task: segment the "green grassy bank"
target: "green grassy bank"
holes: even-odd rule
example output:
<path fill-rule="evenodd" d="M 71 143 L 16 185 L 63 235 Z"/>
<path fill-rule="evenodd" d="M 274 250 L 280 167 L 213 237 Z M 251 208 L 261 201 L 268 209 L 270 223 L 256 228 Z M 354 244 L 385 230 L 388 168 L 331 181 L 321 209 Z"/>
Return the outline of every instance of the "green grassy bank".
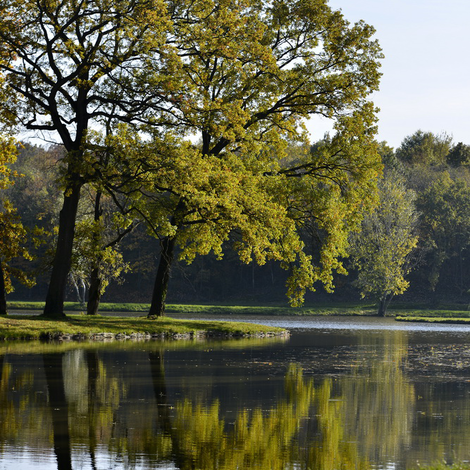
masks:
<path fill-rule="evenodd" d="M 180 315 L 192 315 L 196 317 L 206 315 L 220 316 L 226 318 L 232 315 L 261 315 L 277 316 L 281 315 L 296 316 L 323 315 L 375 316 L 377 311 L 373 303 L 360 302 L 356 303 L 329 303 L 310 305 L 298 308 L 292 308 L 285 304 L 255 305 L 169 304 L 166 309 L 168 315 L 176 318 Z M 464 304 L 442 304 L 432 309 L 423 304 L 396 303 L 388 310 L 388 315 L 399 321 L 410 321 L 458 323 L 470 323 L 470 313 L 469 306 Z M 101 303 L 99 312 L 103 315 L 115 313 L 131 317 L 145 316 L 151 305 L 142 303 Z M 8 302 L 9 312 L 13 314 L 18 313 L 26 314 L 30 312 L 39 313 L 44 309 L 44 302 Z M 78 303 L 67 302 L 65 306 L 66 313 L 84 313 L 85 307 Z"/>
<path fill-rule="evenodd" d="M 293 308 L 285 304 L 281 305 L 223 305 L 201 304 L 197 305 L 191 304 L 168 304 L 165 311 L 169 314 L 195 314 L 228 315 L 226 314 L 239 315 L 249 314 L 258 315 L 340 315 L 344 314 L 353 315 L 372 315 L 376 313 L 376 307 L 372 304 L 359 303 L 329 304 L 325 303 L 297 308 Z M 151 304 L 139 303 L 100 303 L 100 313 L 112 312 L 131 313 L 147 313 Z M 15 301 L 7 303 L 9 310 L 13 312 L 18 311 L 42 311 L 44 304 L 43 302 L 24 302 Z M 86 308 L 79 303 L 65 302 L 65 310 L 71 312 L 83 312 Z"/>
<path fill-rule="evenodd" d="M 243 337 L 252 336 L 259 337 L 266 336 L 287 335 L 286 331 L 281 328 L 238 322 L 185 320 L 166 317 L 155 320 L 150 320 L 144 317 L 133 317 L 69 315 L 64 320 L 48 320 L 39 316 L 10 315 L 0 317 L 0 340 L 25 339 L 103 339 L 112 338 L 120 339 L 130 338 L 141 339 L 164 338 L 219 337 Z"/>
<path fill-rule="evenodd" d="M 198 315 L 208 314 L 213 315 L 280 315 L 300 316 L 315 315 L 358 315 L 371 316 L 376 315 L 377 307 L 373 302 L 344 302 L 328 303 L 324 302 L 297 308 L 293 308 L 285 304 L 236 305 L 224 304 L 168 304 L 166 308 L 167 313 L 173 315 L 183 314 Z M 417 317 L 446 318 L 470 318 L 470 312 L 469 305 L 463 304 L 441 304 L 432 308 L 425 304 L 411 303 L 400 303 L 396 302 L 389 308 L 388 315 L 403 318 Z M 151 306 L 145 303 L 101 303 L 100 314 L 113 313 L 146 314 Z M 9 310 L 13 313 L 19 311 L 23 312 L 34 311 L 39 312 L 43 310 L 44 302 L 25 302 L 13 301 L 8 303 Z M 65 302 L 65 308 L 66 312 L 84 312 L 85 307 L 79 303 Z"/>
<path fill-rule="evenodd" d="M 467 306 L 462 305 L 459 309 L 454 306 L 449 306 L 448 308 L 430 309 L 419 309 L 397 310 L 395 312 L 395 320 L 402 321 L 437 323 L 470 324 L 470 312 Z"/>
<path fill-rule="evenodd" d="M 443 316 L 445 317 L 433 316 L 413 316 L 396 316 L 395 319 L 397 321 L 418 322 L 433 323 L 439 323 L 460 324 L 470 324 L 470 318 L 464 317 L 451 317 Z"/>

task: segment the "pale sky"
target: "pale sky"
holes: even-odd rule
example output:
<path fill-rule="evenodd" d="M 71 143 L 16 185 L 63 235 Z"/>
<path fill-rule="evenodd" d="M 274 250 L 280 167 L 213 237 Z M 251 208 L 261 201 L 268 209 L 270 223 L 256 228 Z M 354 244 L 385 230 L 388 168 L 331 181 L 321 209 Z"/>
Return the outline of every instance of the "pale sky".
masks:
<path fill-rule="evenodd" d="M 346 19 L 352 23 L 362 19 L 376 29 L 375 37 L 379 40 L 385 57 L 382 62 L 380 91 L 374 94 L 373 100 L 380 109 L 378 139 L 387 141 L 394 148 L 398 147 L 404 138 L 419 129 L 439 134 L 444 132 L 452 136 L 455 143 L 462 142 L 470 145 L 470 0 L 330 0 L 329 4 L 334 9 L 341 9 Z M 324 130 L 319 124 L 318 131 L 313 131 L 313 126 L 309 125 L 314 140 L 322 137 Z"/>

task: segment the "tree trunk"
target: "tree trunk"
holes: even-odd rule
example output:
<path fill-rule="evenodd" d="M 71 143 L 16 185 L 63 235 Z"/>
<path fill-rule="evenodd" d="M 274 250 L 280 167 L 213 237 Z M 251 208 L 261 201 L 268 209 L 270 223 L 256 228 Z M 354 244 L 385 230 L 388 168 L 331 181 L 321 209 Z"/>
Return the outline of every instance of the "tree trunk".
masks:
<path fill-rule="evenodd" d="M 149 313 L 147 318 L 164 316 L 165 308 L 165 303 L 168 289 L 171 267 L 174 256 L 174 251 L 176 244 L 176 237 L 165 237 L 161 242 L 161 251 L 159 264 L 152 297 L 152 301 Z"/>
<path fill-rule="evenodd" d="M 385 317 L 386 313 L 386 311 L 385 298 L 382 298 L 379 302 L 378 313 L 377 313 L 379 317 Z"/>
<path fill-rule="evenodd" d="M 0 315 L 7 315 L 7 308 L 6 297 L 5 282 L 3 268 L 1 261 L 0 263 Z"/>
<path fill-rule="evenodd" d="M 89 294 L 87 306 L 87 315 L 97 315 L 98 313 L 101 295 L 101 289 L 102 279 L 100 275 L 99 269 L 96 265 L 91 272 Z"/>
<path fill-rule="evenodd" d="M 71 262 L 73 243 L 78 205 L 80 197 L 80 185 L 77 181 L 71 188 L 68 188 L 64 194 L 64 200 L 59 220 L 59 231 L 57 245 L 53 263 L 52 271 L 46 299 L 45 307 L 43 315 L 51 318 L 55 318 L 59 319 L 65 317 L 64 310 L 64 304 L 65 294 L 68 276 L 71 266 Z"/>
<path fill-rule="evenodd" d="M 383 317 L 385 317 L 387 312 L 388 307 L 392 299 L 393 295 L 389 294 L 385 294 L 380 300 L 379 303 L 378 312 L 378 316 Z"/>

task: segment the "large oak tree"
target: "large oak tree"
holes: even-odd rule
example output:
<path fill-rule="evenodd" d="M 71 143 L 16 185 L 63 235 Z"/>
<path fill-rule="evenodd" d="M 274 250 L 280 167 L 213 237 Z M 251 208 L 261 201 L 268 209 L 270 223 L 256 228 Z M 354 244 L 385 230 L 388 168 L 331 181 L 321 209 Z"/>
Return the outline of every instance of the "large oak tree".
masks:
<path fill-rule="evenodd" d="M 110 144 L 121 162 L 120 173 L 134 183 L 124 189 L 123 180 L 107 178 L 111 189 L 134 194 L 137 209 L 161 244 L 161 253 L 150 315 L 163 314 L 170 269 L 176 244 L 180 244 L 183 258 L 189 261 L 212 250 L 221 256 L 223 244 L 233 232 L 238 236 L 235 246 L 242 261 L 263 263 L 268 259 L 278 260 L 291 271 L 288 289 L 293 302 L 300 302 L 305 290 L 318 280 L 332 288 L 332 270 L 343 270 L 340 259 L 345 253 L 347 233 L 360 219 L 362 211 L 373 199 L 375 182 L 380 166 L 375 140 L 375 109 L 369 99 L 370 93 L 378 88 L 380 49 L 373 37 L 374 29 L 362 22 L 351 26 L 338 11 L 333 11 L 324 0 L 267 1 L 251 0 L 219 1 L 177 1 L 172 10 L 173 27 L 167 41 L 174 46 L 176 67 L 172 76 L 165 84 L 165 105 L 152 110 L 145 128 L 149 139 L 142 139 L 126 129 L 116 134 Z M 287 160 L 287 147 L 307 142 L 304 123 L 313 114 L 333 120 L 335 130 L 314 154 L 307 153 L 294 160 Z M 305 221 L 313 218 L 326 234 L 318 263 L 313 264 L 302 243 L 299 230 Z M 157 93 L 162 88 L 160 71 L 159 67 L 152 75 L 146 70 L 141 81 Z"/>

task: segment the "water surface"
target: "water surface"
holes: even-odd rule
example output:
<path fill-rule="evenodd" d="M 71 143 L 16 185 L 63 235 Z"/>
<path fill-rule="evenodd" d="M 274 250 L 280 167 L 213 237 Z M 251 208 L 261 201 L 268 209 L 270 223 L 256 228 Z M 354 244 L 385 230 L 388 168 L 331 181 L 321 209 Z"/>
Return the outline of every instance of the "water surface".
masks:
<path fill-rule="evenodd" d="M 244 469 L 404 469 L 444 460 L 470 461 L 470 368 L 469 327 L 399 323 L 389 319 L 341 317 L 244 317 L 240 320 L 288 327 L 292 333 L 290 339 L 264 339 L 220 341 L 170 341 L 42 344 L 36 343 L 0 343 L 0 469 Z"/>

